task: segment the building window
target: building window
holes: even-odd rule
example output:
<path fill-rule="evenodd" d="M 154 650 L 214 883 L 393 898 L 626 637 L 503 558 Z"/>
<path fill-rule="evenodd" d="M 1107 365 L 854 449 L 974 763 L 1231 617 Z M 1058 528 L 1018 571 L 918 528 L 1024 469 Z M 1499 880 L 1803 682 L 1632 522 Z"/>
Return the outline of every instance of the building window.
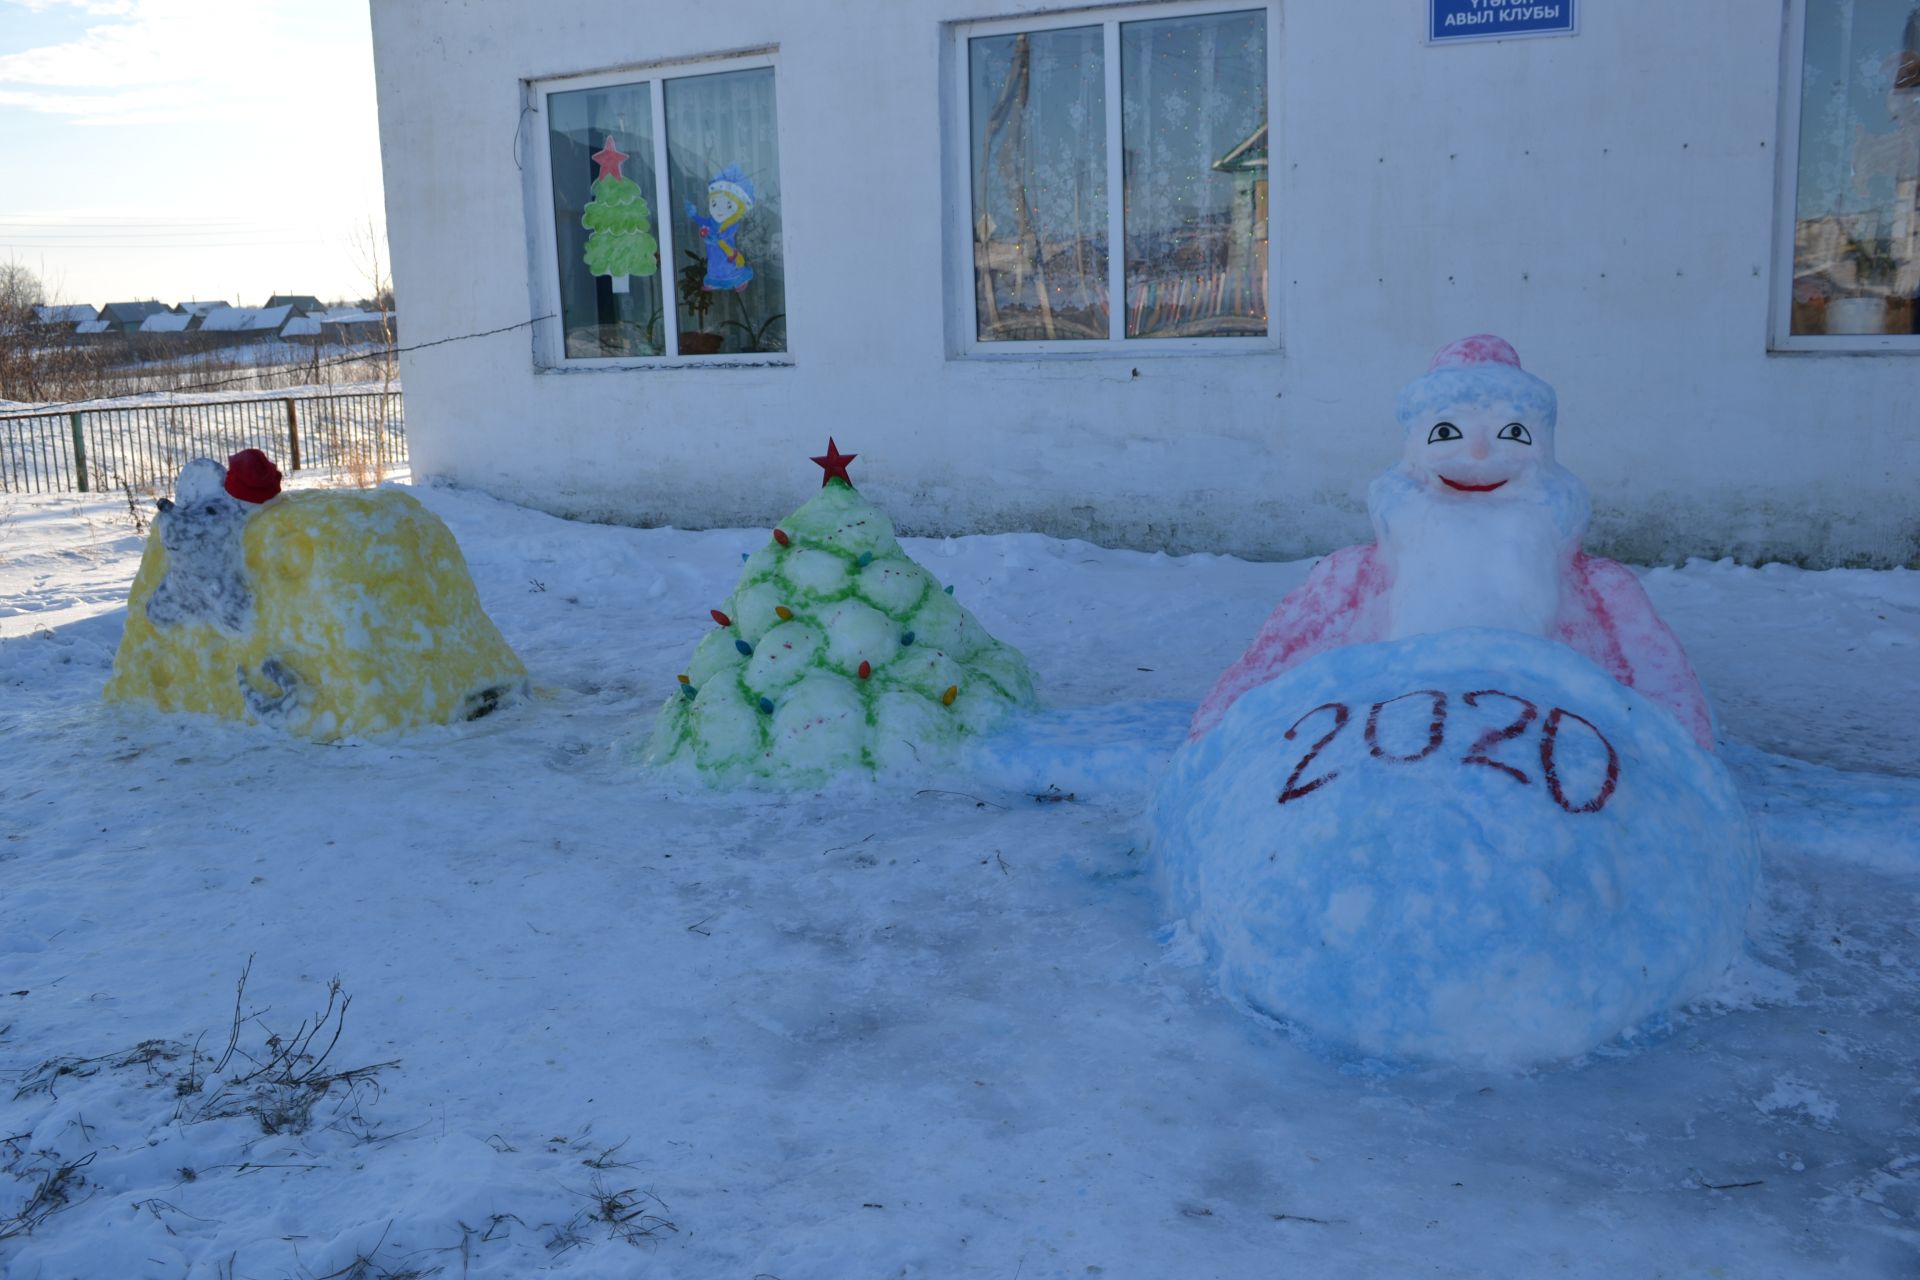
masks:
<path fill-rule="evenodd" d="M 786 352 L 783 241 L 773 67 L 762 57 L 652 74 L 586 78 L 536 85 L 533 92 L 545 120 L 550 257 L 547 262 L 556 335 L 547 352 L 551 363 L 751 356 Z"/>
<path fill-rule="evenodd" d="M 1207 12 L 1185 5 L 1127 9 L 1125 19 L 1083 14 L 961 27 L 957 32 L 967 135 L 955 149 L 966 157 L 967 240 L 964 332 L 971 350 L 1110 349 L 1115 342 L 1272 348 L 1268 309 L 1268 102 L 1271 73 L 1265 10 Z"/>
<path fill-rule="evenodd" d="M 1855 350 L 1920 349 L 1920 112 L 1920 4 L 1913 0 L 1804 0 L 1795 27 L 1800 75 L 1798 113 L 1789 142 L 1790 294 L 1781 308 L 1777 345 L 1790 348 Z"/>

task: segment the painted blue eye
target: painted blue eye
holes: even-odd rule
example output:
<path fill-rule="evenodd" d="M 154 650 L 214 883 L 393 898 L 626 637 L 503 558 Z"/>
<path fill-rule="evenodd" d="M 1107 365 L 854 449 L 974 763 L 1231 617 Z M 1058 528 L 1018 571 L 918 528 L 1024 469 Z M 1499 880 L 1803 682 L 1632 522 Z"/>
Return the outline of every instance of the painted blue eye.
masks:
<path fill-rule="evenodd" d="M 1501 429 L 1497 436 L 1498 439 L 1514 441 L 1526 445 L 1532 445 L 1531 434 L 1525 426 L 1518 422 L 1511 422 Z"/>
<path fill-rule="evenodd" d="M 1463 434 L 1457 426 L 1448 422 L 1441 422 L 1432 427 L 1429 434 L 1427 443 L 1431 444 L 1461 439 Z"/>

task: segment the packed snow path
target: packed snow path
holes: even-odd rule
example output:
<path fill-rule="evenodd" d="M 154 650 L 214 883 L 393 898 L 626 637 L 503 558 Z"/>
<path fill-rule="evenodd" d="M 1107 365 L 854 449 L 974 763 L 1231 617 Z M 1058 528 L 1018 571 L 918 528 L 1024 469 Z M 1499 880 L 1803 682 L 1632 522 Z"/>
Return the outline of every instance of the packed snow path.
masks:
<path fill-rule="evenodd" d="M 5 1278 L 325 1276 L 369 1258 L 364 1274 L 764 1277 L 1164 1277 L 1569 1275 L 1903 1276 L 1920 1261 L 1920 749 L 1920 575 L 1697 565 L 1644 578 L 1717 701 L 1765 851 L 1749 964 L 1666 1036 L 1532 1075 L 1377 1071 L 1318 1058 L 1211 996 L 1141 866 L 1145 771 L 1178 741 L 1193 705 L 1308 565 L 1135 555 L 1029 535 L 904 542 L 994 633 L 1028 654 L 1055 719 L 1058 801 L 1020 793 L 1050 756 L 1034 742 L 1007 751 L 985 778 L 926 791 L 852 785 L 793 796 L 667 788 L 629 762 L 703 621 L 766 530 L 685 533 L 573 525 L 468 494 L 419 491 L 459 538 L 488 611 L 527 662 L 539 694 L 522 710 L 392 744 L 316 747 L 257 730 L 106 706 L 100 701 L 141 545 L 122 502 L 61 497 L 0 506 L 0 1173 L 0 1227 L 43 1209 L 33 1233 L 0 1240 Z M 180 1083 L 228 1042 L 238 977 L 251 954 L 241 1051 L 321 1011 L 332 975 L 354 997 L 330 1069 L 399 1063 L 319 1097 L 306 1132 L 263 1133 L 262 1109 L 224 1117 Z"/>

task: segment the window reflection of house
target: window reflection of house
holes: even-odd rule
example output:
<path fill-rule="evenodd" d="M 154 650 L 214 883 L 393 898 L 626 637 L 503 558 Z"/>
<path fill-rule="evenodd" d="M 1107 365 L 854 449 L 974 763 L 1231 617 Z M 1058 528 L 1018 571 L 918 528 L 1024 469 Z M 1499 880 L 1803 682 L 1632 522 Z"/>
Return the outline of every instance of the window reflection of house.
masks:
<path fill-rule="evenodd" d="M 1914 299 L 1920 292 L 1920 7 L 1902 14 L 1894 0 L 1842 0 L 1807 11 L 1805 99 L 1802 103 L 1799 206 L 1795 223 L 1791 333 L 1796 334 L 1855 335 L 1920 332 Z"/>
<path fill-rule="evenodd" d="M 965 39 L 969 120 L 973 334 L 975 342 L 1105 342 L 1117 339 L 1255 339 L 1268 336 L 1266 296 L 1267 38 L 1264 12 L 1242 11 L 1124 20 L 1117 13 L 1089 26 L 1086 15 L 1060 19 L 1061 26 L 992 24 Z M 1109 126 L 1109 71 L 1119 62 L 1118 136 Z M 1124 307 L 1115 315 L 1110 298 L 1122 288 Z M 1108 190 L 1112 172 L 1120 176 L 1120 191 Z"/>
<path fill-rule="evenodd" d="M 1264 121 L 1251 135 L 1214 163 L 1213 170 L 1232 175 L 1234 182 L 1231 223 L 1226 235 L 1227 259 L 1223 269 L 1233 284 L 1233 292 L 1248 299 L 1248 315 L 1259 314 L 1263 330 L 1266 311 L 1266 267 L 1268 259 L 1269 127 Z"/>

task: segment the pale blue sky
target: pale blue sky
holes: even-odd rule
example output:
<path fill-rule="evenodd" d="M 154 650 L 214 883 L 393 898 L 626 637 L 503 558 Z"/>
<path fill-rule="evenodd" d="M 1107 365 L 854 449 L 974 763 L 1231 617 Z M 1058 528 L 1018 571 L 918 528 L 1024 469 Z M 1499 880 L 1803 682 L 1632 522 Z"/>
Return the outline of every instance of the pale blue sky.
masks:
<path fill-rule="evenodd" d="M 368 12 L 364 0 L 0 0 L 0 256 L 38 273 L 59 301 L 95 304 L 152 297 L 168 302 L 194 298 L 258 305 L 274 291 L 354 298 L 369 291 L 366 244 L 370 222 L 385 260 L 382 195 Z"/>

